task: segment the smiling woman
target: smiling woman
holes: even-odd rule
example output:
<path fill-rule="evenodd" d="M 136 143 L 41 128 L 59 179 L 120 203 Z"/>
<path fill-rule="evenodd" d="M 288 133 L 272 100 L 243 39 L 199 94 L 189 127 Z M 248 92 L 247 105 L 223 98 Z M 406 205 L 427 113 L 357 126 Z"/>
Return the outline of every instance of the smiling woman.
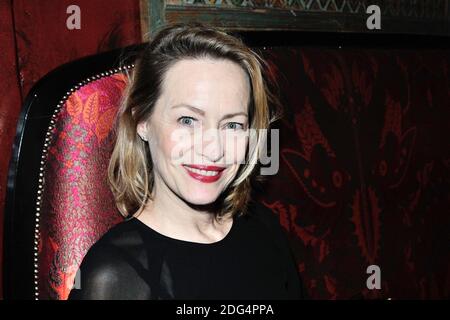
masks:
<path fill-rule="evenodd" d="M 73 289 L 70 299 L 298 299 L 302 297 L 300 281 L 286 236 L 274 215 L 265 207 L 253 201 L 250 196 L 252 180 L 257 177 L 256 162 L 265 142 L 262 128 L 267 130 L 278 114 L 270 103 L 272 97 L 268 91 L 263 76 L 264 61 L 238 39 L 218 30 L 197 24 L 189 25 L 176 24 L 165 28 L 150 42 L 138 60 L 117 119 L 117 138 L 109 168 L 109 181 L 119 210 L 127 219 L 107 232 L 88 252 L 81 266 L 81 289 Z"/>

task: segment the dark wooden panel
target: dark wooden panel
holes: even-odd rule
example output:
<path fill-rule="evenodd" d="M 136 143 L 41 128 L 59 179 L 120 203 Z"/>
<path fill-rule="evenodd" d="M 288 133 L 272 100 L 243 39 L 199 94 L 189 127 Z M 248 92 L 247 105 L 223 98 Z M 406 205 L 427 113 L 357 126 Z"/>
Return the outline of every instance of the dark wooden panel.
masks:
<path fill-rule="evenodd" d="M 394 33 L 409 34 L 442 35 L 450 35 L 449 22 L 449 4 L 447 0 L 426 1 L 404 0 L 336 0 L 284 1 L 235 1 L 231 2 L 219 1 L 198 1 L 180 0 L 158 1 L 140 0 L 146 3 L 147 18 L 143 23 L 149 25 L 145 28 L 152 34 L 163 24 L 169 22 L 180 22 L 197 21 L 232 30 L 255 31 L 282 30 L 333 32 L 373 33 L 381 33 L 390 34 Z M 379 5 L 381 12 L 381 30 L 369 30 L 366 26 L 366 21 L 369 15 L 365 9 L 372 4 Z"/>

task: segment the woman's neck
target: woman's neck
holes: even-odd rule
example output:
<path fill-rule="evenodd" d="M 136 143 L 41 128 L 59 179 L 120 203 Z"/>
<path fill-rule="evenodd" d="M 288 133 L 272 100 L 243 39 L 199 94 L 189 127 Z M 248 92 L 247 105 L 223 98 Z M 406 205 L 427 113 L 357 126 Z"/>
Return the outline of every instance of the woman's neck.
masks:
<path fill-rule="evenodd" d="M 233 222 L 231 218 L 218 222 L 213 211 L 212 213 L 206 209 L 192 207 L 168 189 L 166 193 L 159 189 L 155 189 L 152 198 L 154 200 L 149 200 L 145 208 L 137 218 L 144 223 L 156 231 L 171 238 L 193 242 L 206 243 L 212 243 L 222 240 L 227 234 L 231 228 Z"/>

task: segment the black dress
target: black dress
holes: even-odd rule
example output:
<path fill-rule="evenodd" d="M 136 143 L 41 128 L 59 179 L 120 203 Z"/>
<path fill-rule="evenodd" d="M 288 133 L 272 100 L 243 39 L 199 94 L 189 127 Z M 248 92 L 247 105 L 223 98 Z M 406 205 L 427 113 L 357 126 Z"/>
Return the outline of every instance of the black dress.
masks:
<path fill-rule="evenodd" d="M 226 237 L 216 243 L 204 244 L 174 239 L 160 234 L 134 217 L 113 227 L 89 250 L 80 267 L 81 289 L 73 289 L 68 299 L 300 299 L 304 298 L 301 283 L 286 236 L 275 215 L 263 205 L 251 201 L 247 215 L 235 217 L 231 228 Z"/>

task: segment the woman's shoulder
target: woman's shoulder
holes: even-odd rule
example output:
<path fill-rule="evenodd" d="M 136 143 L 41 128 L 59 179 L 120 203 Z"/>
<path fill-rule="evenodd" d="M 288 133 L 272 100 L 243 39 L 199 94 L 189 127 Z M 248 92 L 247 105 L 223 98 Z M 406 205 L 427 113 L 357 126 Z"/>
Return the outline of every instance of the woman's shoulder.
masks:
<path fill-rule="evenodd" d="M 139 241 L 138 234 L 132 224 L 130 224 L 130 221 L 122 221 L 112 227 L 97 240 L 89 249 L 84 257 L 83 262 L 85 262 L 90 259 L 106 255 L 106 253 L 117 252 L 129 246 L 133 243 L 136 244 L 143 241 Z"/>
<path fill-rule="evenodd" d="M 143 240 L 134 221 L 130 220 L 121 222 L 110 229 L 89 249 L 80 266 L 81 290 L 72 290 L 70 299 L 102 299 L 102 297 L 113 297 L 112 294 L 120 296 L 120 292 L 116 289 L 122 287 L 127 280 L 123 275 L 132 276 L 136 269 L 139 258 L 144 250 Z"/>
<path fill-rule="evenodd" d="M 141 245 L 143 240 L 140 232 L 139 231 L 139 226 L 135 218 L 130 219 L 122 221 L 110 228 L 106 233 L 102 235 L 92 248 L 93 249 L 104 246 L 113 246 L 119 248 L 127 247 L 132 246 Z"/>
<path fill-rule="evenodd" d="M 87 266 L 94 266 L 98 267 L 104 265 L 113 265 L 112 261 L 116 263 L 121 260 L 128 259 L 128 256 L 132 255 L 136 256 L 144 247 L 144 240 L 142 235 L 139 231 L 139 227 L 134 218 L 133 219 L 120 222 L 111 228 L 96 241 L 87 252 L 83 260 L 83 264 Z"/>
<path fill-rule="evenodd" d="M 262 203 L 256 200 L 251 200 L 247 207 L 247 216 L 257 222 L 272 230 L 280 230 L 281 227 L 278 216 L 269 208 Z"/>
<path fill-rule="evenodd" d="M 302 281 L 299 274 L 293 252 L 291 247 L 288 233 L 281 224 L 278 216 L 269 208 L 260 202 L 252 201 L 248 208 L 249 209 L 248 215 L 254 218 L 252 219 L 261 225 L 264 230 L 272 234 L 275 246 L 276 245 L 282 254 L 282 258 L 286 266 L 287 282 L 287 286 L 289 293 L 289 299 L 307 299 L 307 294 L 303 287 Z"/>
<path fill-rule="evenodd" d="M 248 210 L 246 215 L 248 220 L 254 225 L 255 225 L 265 234 L 271 234 L 274 242 L 280 247 L 285 248 L 288 242 L 288 234 L 281 224 L 278 215 L 271 210 L 271 209 L 260 202 L 255 200 L 251 200 L 247 206 Z"/>

